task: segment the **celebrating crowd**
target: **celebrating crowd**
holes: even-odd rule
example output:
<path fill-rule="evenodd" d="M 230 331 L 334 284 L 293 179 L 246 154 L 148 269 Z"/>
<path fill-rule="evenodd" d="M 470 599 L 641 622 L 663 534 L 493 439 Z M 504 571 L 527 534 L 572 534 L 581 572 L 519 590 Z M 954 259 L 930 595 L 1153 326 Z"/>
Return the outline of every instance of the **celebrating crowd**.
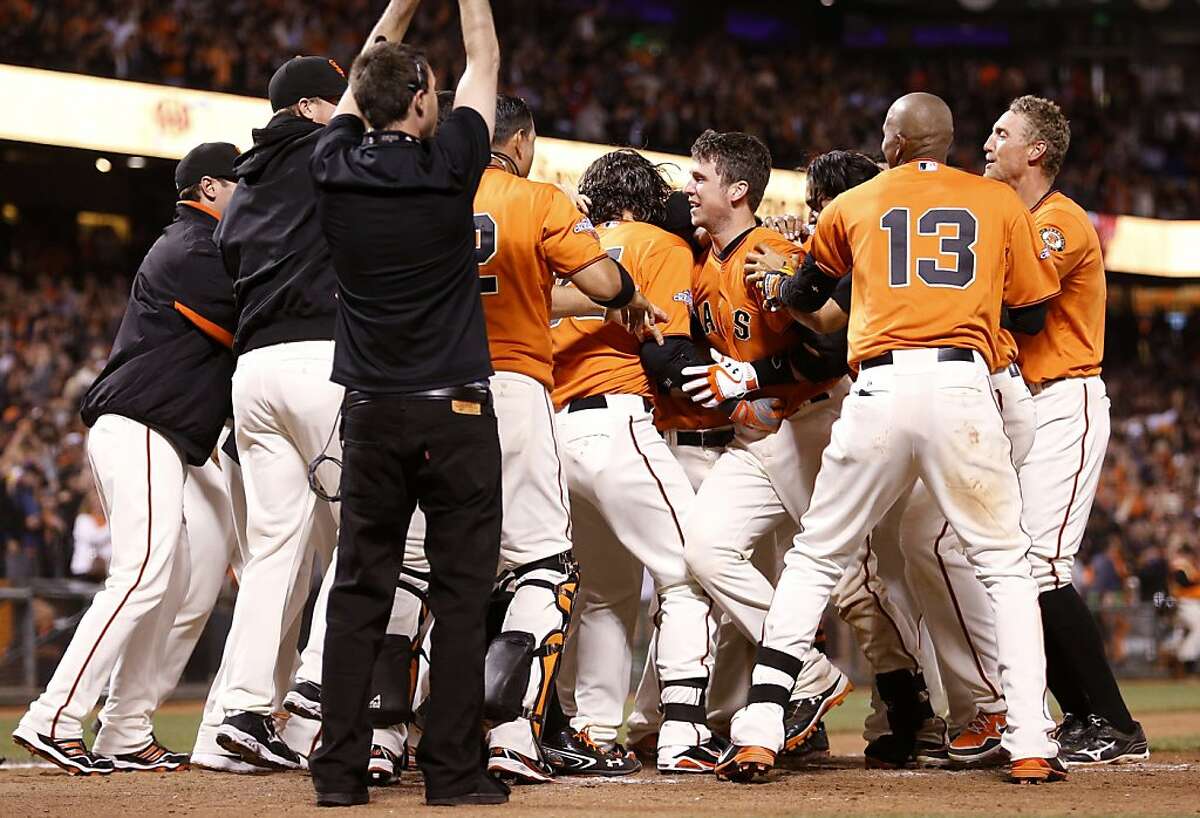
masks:
<path fill-rule="evenodd" d="M 1188 100 L 1197 57 L 1168 50 L 1099 59 L 1065 55 L 1068 42 L 1087 55 L 1087 22 L 1056 32 L 1054 50 L 1016 45 L 993 51 L 852 50 L 807 40 L 798 47 L 747 42 L 725 32 L 681 34 L 679 28 L 634 18 L 628 8 L 559 0 L 517 0 L 496 10 L 500 39 L 505 51 L 500 87 L 528 100 L 540 113 L 539 127 L 546 135 L 670 151 L 686 150 L 691 136 L 706 127 L 751 132 L 766 140 L 779 166 L 796 166 L 831 148 L 877 149 L 879 120 L 891 100 L 905 91 L 927 90 L 945 97 L 954 108 L 960 133 L 985 133 L 996 106 L 1027 89 L 1058 100 L 1072 121 L 1074 161 L 1058 179 L 1058 186 L 1091 211 L 1175 219 L 1200 217 L 1200 111 Z M 275 65 L 293 54 L 328 54 L 347 65 L 358 47 L 353 22 L 374 6 L 369 0 L 179 1 L 161 4 L 104 0 L 61 0 L 52 3 L 0 0 L 0 54 L 5 61 L 126 79 L 260 95 Z M 453 3 L 432 3 L 413 24 L 434 61 L 455 77 L 462 67 L 453 32 Z M 950 157 L 960 167 L 978 168 L 978 146 L 963 141 Z"/>

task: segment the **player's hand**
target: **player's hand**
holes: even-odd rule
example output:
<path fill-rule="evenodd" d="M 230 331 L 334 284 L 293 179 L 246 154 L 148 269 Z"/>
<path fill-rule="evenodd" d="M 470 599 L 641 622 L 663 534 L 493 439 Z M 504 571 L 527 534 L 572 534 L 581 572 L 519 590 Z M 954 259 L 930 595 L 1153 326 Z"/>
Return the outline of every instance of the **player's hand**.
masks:
<path fill-rule="evenodd" d="M 758 244 L 747 255 L 744 267 L 747 284 L 759 284 L 768 273 L 795 269 L 799 262 L 799 253 L 789 257 L 762 244 Z"/>
<path fill-rule="evenodd" d="M 669 316 L 665 311 L 649 301 L 642 292 L 638 291 L 628 305 L 618 310 L 607 310 L 606 320 L 615 321 L 640 340 L 645 340 L 649 337 L 653 337 L 659 346 L 663 345 L 663 334 L 656 324 L 668 322 Z"/>
<path fill-rule="evenodd" d="M 801 216 L 794 214 L 785 214 L 774 216 L 768 216 L 763 219 L 763 226 L 780 234 L 794 243 L 799 243 L 807 239 L 811 230 L 806 220 Z"/>
<path fill-rule="evenodd" d="M 556 185 L 571 201 L 574 206 L 584 215 L 590 215 L 589 212 L 591 204 L 590 198 L 580 193 L 578 189 L 573 185 L 561 182 Z"/>
<path fill-rule="evenodd" d="M 711 354 L 715 363 L 711 365 L 683 367 L 682 372 L 684 376 L 699 376 L 683 383 L 682 387 L 695 403 L 699 403 L 708 408 L 715 408 L 725 400 L 739 399 L 758 388 L 759 384 L 756 371 L 752 364 L 728 357 L 713 349 Z"/>
<path fill-rule="evenodd" d="M 783 403 L 780 399 L 767 397 L 750 400 L 743 400 L 739 401 L 730 416 L 732 422 L 737 426 L 760 433 L 769 434 L 778 431 L 784 419 L 783 412 Z"/>

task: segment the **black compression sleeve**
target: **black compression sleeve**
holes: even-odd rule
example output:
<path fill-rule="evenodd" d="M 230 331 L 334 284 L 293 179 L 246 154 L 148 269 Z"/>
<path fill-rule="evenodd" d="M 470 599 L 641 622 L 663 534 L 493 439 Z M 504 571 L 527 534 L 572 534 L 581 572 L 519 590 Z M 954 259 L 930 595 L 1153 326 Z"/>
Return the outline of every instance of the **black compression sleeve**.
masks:
<path fill-rule="evenodd" d="M 780 289 L 780 301 L 786 307 L 805 313 L 815 312 L 831 297 L 839 280 L 826 274 L 818 268 L 810 254 L 804 260 L 795 274 L 784 281 Z"/>
<path fill-rule="evenodd" d="M 628 305 L 632 300 L 637 291 L 636 285 L 628 272 L 618 261 L 614 260 L 619 272 L 621 284 L 621 290 L 611 299 L 607 300 L 591 299 L 597 304 L 608 309 L 620 309 Z"/>
<path fill-rule="evenodd" d="M 1003 307 L 1001 325 L 1006 329 L 1028 335 L 1034 335 L 1040 333 L 1044 327 L 1048 306 L 1047 301 L 1030 306 L 1017 308 Z"/>
<path fill-rule="evenodd" d="M 793 384 L 797 382 L 795 375 L 791 367 L 788 354 L 780 354 L 757 359 L 751 362 L 755 370 L 760 388 L 769 386 Z"/>
<path fill-rule="evenodd" d="M 640 349 L 640 356 L 643 367 L 661 393 L 665 393 L 680 388 L 685 379 L 682 373 L 682 368 L 690 366 L 706 366 L 712 363 L 711 359 L 689 338 L 681 336 L 667 336 L 661 347 L 652 339 L 644 341 Z"/>

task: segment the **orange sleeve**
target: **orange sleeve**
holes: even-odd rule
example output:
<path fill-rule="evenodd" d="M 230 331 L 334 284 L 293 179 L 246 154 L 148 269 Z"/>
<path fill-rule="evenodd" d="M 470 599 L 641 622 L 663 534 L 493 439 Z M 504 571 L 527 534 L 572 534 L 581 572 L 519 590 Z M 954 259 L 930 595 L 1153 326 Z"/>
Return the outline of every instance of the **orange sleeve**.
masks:
<path fill-rule="evenodd" d="M 559 277 L 568 277 L 607 255 L 600 245 L 598 236 L 590 220 L 578 211 L 567 196 L 555 188 L 547 187 L 547 207 L 542 227 L 541 242 L 542 250 L 549 265 Z"/>
<path fill-rule="evenodd" d="M 176 310 L 203 332 L 217 342 L 232 349 L 234 337 L 232 333 L 216 324 L 180 302 L 176 301 L 173 305 Z"/>
<path fill-rule="evenodd" d="M 852 264 L 852 252 L 839 202 L 835 200 L 821 212 L 816 226 L 807 248 L 822 271 L 834 277 L 840 278 L 850 271 Z"/>
<path fill-rule="evenodd" d="M 1008 251 L 1008 267 L 1003 302 L 1012 307 L 1021 307 L 1039 303 L 1057 295 L 1060 290 L 1059 279 L 1051 254 L 1039 235 L 1031 213 L 1014 197 L 1017 211 L 1011 221 Z"/>
<path fill-rule="evenodd" d="M 689 308 L 691 281 L 694 262 L 690 248 L 684 245 L 663 242 L 654 246 L 647 255 L 639 271 L 644 277 L 641 288 L 647 299 L 668 313 L 669 320 L 658 326 L 664 335 L 690 336 L 690 315 Z"/>
<path fill-rule="evenodd" d="M 1056 208 L 1037 213 L 1035 220 L 1041 242 L 1050 253 L 1059 279 L 1078 267 L 1088 247 L 1088 237 L 1082 226 L 1071 214 Z"/>

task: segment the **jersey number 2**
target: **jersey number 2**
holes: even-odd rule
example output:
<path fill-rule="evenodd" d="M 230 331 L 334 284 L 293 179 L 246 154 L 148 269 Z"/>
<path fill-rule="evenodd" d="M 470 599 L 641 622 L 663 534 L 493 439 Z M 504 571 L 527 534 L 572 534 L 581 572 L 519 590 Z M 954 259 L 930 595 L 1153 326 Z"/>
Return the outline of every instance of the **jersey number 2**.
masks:
<path fill-rule="evenodd" d="M 497 225 L 493 217 L 487 213 L 478 213 L 473 215 L 476 241 L 475 255 L 478 266 L 482 267 L 492 260 L 496 254 L 498 246 L 498 234 Z M 490 295 L 497 294 L 499 289 L 498 275 L 480 275 L 480 281 L 481 295 Z"/>
<path fill-rule="evenodd" d="M 977 219 L 971 211 L 961 208 L 932 208 L 924 212 L 917 221 L 917 234 L 921 236 L 938 236 L 941 227 L 948 226 L 956 228 L 956 235 L 941 235 L 939 248 L 941 256 L 954 256 L 953 267 L 940 267 L 940 258 L 918 257 L 916 261 L 917 275 L 927 286 L 964 289 L 974 281 L 976 257 L 973 249 L 977 238 Z M 892 287 L 904 287 L 910 284 L 910 209 L 897 207 L 890 210 L 881 218 L 880 227 L 889 234 L 889 282 Z"/>

